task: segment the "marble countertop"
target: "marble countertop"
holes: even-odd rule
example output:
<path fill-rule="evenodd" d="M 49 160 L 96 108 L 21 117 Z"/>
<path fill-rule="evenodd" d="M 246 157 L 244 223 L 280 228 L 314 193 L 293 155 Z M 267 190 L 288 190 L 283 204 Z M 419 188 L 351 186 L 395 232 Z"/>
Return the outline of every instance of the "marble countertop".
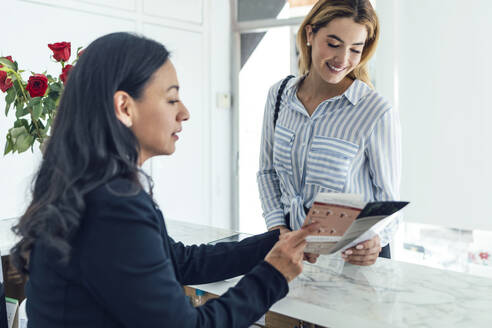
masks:
<path fill-rule="evenodd" d="M 289 284 L 290 290 L 287 297 L 274 304 L 270 310 L 291 317 L 328 327 L 362 327 L 366 328 L 377 327 L 461 327 L 465 328 L 492 327 L 492 279 L 484 278 L 380 258 L 375 265 L 368 267 L 361 267 L 345 264 L 340 260 L 333 258 L 328 260 L 323 259 L 316 265 L 305 264 L 304 271 L 301 275 Z M 226 281 L 193 286 L 211 293 L 220 295 L 236 284 L 239 278 Z"/>
<path fill-rule="evenodd" d="M 290 290 L 288 296 L 272 306 L 271 310 L 284 315 L 328 327 L 447 327 L 461 327 L 465 328 L 492 327 L 492 279 L 485 278 L 380 258 L 374 266 L 362 267 L 345 264 L 337 254 L 332 256 L 321 256 L 317 264 L 313 265 L 305 263 L 303 273 L 289 284 Z M 171 237 L 186 244 L 196 244 L 205 243 L 232 235 L 233 231 L 171 220 L 165 220 Z M 17 220 L 0 220 L 0 251 L 5 255 L 17 239 L 9 229 Z M 211 293 L 221 295 L 236 284 L 240 277 L 224 281 L 208 284 L 193 286 Z"/>
<path fill-rule="evenodd" d="M 275 304 L 269 310 L 291 317 L 328 327 L 367 327 L 461 327 L 465 328 L 492 327 L 492 279 L 485 278 L 381 258 L 373 266 L 365 267 L 356 266 L 344 263 L 339 254 L 329 256 L 321 256 L 315 265 L 305 263 L 303 273 L 289 284 L 290 290 L 288 296 Z M 177 240 L 181 240 L 181 232 L 187 241 L 193 241 L 195 231 L 201 236 L 200 242 L 207 241 L 205 236 L 210 233 L 211 240 L 222 238 L 224 230 L 201 226 L 185 231 L 180 227 L 181 223 L 173 221 L 169 226 L 170 235 Z M 235 285 L 240 278 L 236 278 L 220 282 L 193 286 L 208 292 L 220 295 Z"/>

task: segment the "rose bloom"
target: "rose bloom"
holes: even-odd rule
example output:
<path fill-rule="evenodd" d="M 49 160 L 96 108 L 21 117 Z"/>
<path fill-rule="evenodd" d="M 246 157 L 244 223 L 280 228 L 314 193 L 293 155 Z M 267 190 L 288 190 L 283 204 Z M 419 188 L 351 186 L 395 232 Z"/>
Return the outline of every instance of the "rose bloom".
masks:
<path fill-rule="evenodd" d="M 71 65 L 66 65 L 62 70 L 62 75 L 61 73 L 59 77 L 61 81 L 62 79 L 63 84 L 65 84 L 68 77 L 68 75 L 73 66 Z"/>
<path fill-rule="evenodd" d="M 48 44 L 48 46 L 53 52 L 53 56 L 55 60 L 60 61 L 66 61 L 70 58 L 71 52 L 71 43 L 69 42 L 57 42 L 59 43 Z"/>
<path fill-rule="evenodd" d="M 32 99 L 33 98 L 43 96 L 44 96 L 48 87 L 48 81 L 47 77 L 42 74 L 35 74 L 29 78 L 28 83 L 26 89 L 29 93 Z"/>
<path fill-rule="evenodd" d="M 13 86 L 13 83 L 11 79 L 9 78 L 7 78 L 7 73 L 4 71 L 0 71 L 0 90 L 3 92 L 5 92 Z M 13 61 L 11 56 L 4 57 L 12 62 L 14 62 Z M 0 68 L 4 66 L 0 64 Z"/>

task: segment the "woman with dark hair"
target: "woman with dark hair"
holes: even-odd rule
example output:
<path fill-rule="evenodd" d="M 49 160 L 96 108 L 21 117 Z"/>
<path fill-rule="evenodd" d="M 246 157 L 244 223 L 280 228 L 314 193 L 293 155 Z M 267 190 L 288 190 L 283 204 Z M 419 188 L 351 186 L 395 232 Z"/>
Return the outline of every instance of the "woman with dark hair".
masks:
<path fill-rule="evenodd" d="M 33 199 L 15 230 L 23 239 L 12 249 L 13 260 L 21 271 L 30 276 L 26 286 L 29 327 L 247 327 L 261 316 L 276 301 L 286 295 L 289 281 L 301 272 L 305 237 L 315 226 L 278 237 L 278 231 L 252 237 L 238 243 L 221 243 L 214 246 L 185 246 L 172 240 L 168 235 L 162 215 L 153 200 L 150 179 L 139 167 L 152 156 L 173 154 L 183 122 L 189 118 L 189 113 L 179 99 L 179 86 L 174 67 L 164 46 L 152 40 L 126 33 L 115 33 L 101 37 L 88 46 L 70 74 L 61 100 L 51 136 L 33 186 Z M 223 296 L 197 308 L 191 306 L 184 294 L 182 284 L 197 284 L 226 279 L 241 274 L 246 275 Z"/>

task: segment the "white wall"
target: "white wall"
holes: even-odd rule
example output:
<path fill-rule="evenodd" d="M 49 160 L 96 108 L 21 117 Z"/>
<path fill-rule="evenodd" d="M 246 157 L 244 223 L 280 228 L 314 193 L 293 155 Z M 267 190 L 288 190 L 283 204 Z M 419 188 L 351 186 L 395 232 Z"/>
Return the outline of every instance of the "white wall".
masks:
<path fill-rule="evenodd" d="M 492 88 L 492 74 L 490 34 L 492 30 L 492 2 L 488 0 L 463 1 L 459 0 L 377 0 L 377 8 L 381 21 L 382 36 L 376 59 L 376 88 L 393 102 L 400 112 L 403 132 L 403 158 L 402 199 L 412 202 L 406 213 L 405 220 L 466 229 L 492 229 L 492 194 L 490 190 L 492 183 L 492 172 L 489 167 L 492 160 L 492 128 L 492 101 L 490 95 Z"/>
<path fill-rule="evenodd" d="M 78 46 L 88 45 L 95 38 L 114 31 L 135 31 L 164 43 L 172 52 L 171 59 L 176 67 L 181 87 L 181 98 L 191 112 L 191 120 L 186 122 L 174 157 L 153 159 L 146 167 L 150 170 L 155 181 L 155 197 L 167 218 L 182 220 L 228 228 L 231 224 L 230 192 L 231 186 L 230 151 L 231 119 L 229 110 L 217 108 L 215 93 L 220 92 L 230 92 L 230 25 L 229 0 L 182 0 L 178 1 L 136 0 L 115 1 L 73 0 L 56 1 L 52 0 L 12 0 L 2 2 L 2 26 L 11 26 L 8 33 L 3 33 L 0 45 L 0 56 L 12 55 L 22 68 L 39 72 L 47 69 L 49 73 L 58 74 L 59 66 L 49 61 L 50 51 L 46 44 L 61 41 L 71 41 L 73 53 Z M 40 160 L 39 152 L 8 155 L 0 158 L 1 185 L 0 192 L 0 219 L 20 216 L 29 202 L 29 184 Z M 0 145 L 4 146 L 5 134 L 14 121 L 14 111 L 7 117 L 0 118 Z M 0 100 L 2 112 L 5 105 L 3 95 Z"/>

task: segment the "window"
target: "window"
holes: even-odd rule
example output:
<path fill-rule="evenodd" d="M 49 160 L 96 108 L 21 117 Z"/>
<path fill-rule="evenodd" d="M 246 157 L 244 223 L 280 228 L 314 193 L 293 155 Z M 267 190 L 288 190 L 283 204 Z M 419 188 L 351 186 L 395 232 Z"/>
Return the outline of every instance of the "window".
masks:
<path fill-rule="evenodd" d="M 262 125 L 265 104 L 269 88 L 276 82 L 290 74 L 295 74 L 297 70 L 297 57 L 295 43 L 297 28 L 303 17 L 310 9 L 314 1 L 256 0 L 239 0 L 236 4 L 238 20 L 235 35 L 240 44 L 238 54 L 239 58 L 237 72 L 238 79 L 236 92 L 239 96 L 237 127 L 238 175 L 237 180 L 238 186 L 237 207 L 236 211 L 239 217 L 238 227 L 240 231 L 252 233 L 264 232 L 266 228 L 262 213 L 256 180 L 256 175 L 258 168 Z"/>

